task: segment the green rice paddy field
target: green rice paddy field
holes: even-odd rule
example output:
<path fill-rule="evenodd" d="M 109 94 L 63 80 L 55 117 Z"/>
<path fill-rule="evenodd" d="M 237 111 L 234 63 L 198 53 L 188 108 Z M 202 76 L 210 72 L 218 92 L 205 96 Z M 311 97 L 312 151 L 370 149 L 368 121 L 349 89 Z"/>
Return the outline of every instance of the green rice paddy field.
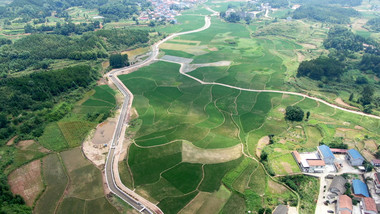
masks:
<path fill-rule="evenodd" d="M 179 73 L 179 65 L 165 62 L 158 62 L 133 73 L 119 77 L 134 95 L 133 107 L 137 110 L 141 124 L 135 133 L 134 142 L 129 149 L 128 162 L 124 166 L 130 169 L 131 174 L 125 169 L 121 176 L 129 177 L 126 184 L 155 203 L 166 213 L 184 212 L 188 209 L 201 210 L 200 201 L 211 200 L 212 196 L 226 187 L 229 193 L 228 200 L 219 199 L 212 202 L 215 206 L 210 212 L 228 213 L 234 207 L 229 200 L 243 202 L 244 210 L 266 207 L 271 208 L 283 202 L 297 203 L 297 197 L 284 186 L 269 178 L 262 165 L 257 163 L 255 153 L 259 138 L 272 134 L 276 136 L 276 143 L 265 147 L 269 154 L 269 165 L 276 175 L 286 175 L 300 172 L 291 155 L 291 151 L 302 148 L 315 148 L 321 139 L 330 139 L 335 137 L 334 133 L 323 132 L 323 127 L 320 123 L 329 124 L 328 130 L 344 129 L 355 131 L 359 124 L 370 138 L 378 138 L 380 124 L 378 120 L 367 118 L 336 110 L 318 102 L 300 97 L 271 93 L 259 93 L 247 92 L 216 85 L 203 85 Z M 182 160 L 184 152 L 181 141 L 190 142 L 197 147 L 210 152 L 214 149 L 229 149 L 238 144 L 243 145 L 241 157 L 237 159 L 211 164 L 205 162 L 203 158 L 195 157 L 190 163 Z M 310 121 L 293 124 L 285 121 L 283 112 L 287 105 L 296 105 L 311 113 Z M 303 206 L 302 213 L 311 213 L 314 206 Z M 314 182 L 317 188 L 318 182 Z"/>

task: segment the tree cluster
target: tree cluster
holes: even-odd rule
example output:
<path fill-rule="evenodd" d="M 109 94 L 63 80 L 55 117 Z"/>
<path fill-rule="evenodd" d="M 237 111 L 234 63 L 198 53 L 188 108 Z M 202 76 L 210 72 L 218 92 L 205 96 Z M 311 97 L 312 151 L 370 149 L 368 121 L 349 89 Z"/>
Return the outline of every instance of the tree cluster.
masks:
<path fill-rule="evenodd" d="M 380 32 L 380 19 L 378 16 L 377 18 L 373 18 L 369 20 L 368 21 L 366 24 L 370 29 L 376 32 Z"/>
<path fill-rule="evenodd" d="M 363 50 L 363 44 L 366 40 L 364 38 L 358 35 L 356 35 L 350 30 L 344 27 L 338 26 L 334 26 L 336 27 L 333 27 L 329 30 L 327 39 L 324 40 L 324 45 L 326 49 L 334 48 L 339 51 L 353 51 L 355 52 Z"/>
<path fill-rule="evenodd" d="M 315 80 L 323 80 L 321 79 L 330 80 L 335 80 L 339 79 L 341 75 L 345 72 L 345 68 L 344 64 L 332 58 L 327 57 L 323 56 L 318 57 L 318 58 L 306 61 L 301 62 L 298 68 L 297 73 L 297 77 L 305 76 Z"/>
<path fill-rule="evenodd" d="M 302 121 L 304 117 L 304 111 L 298 106 L 287 106 L 285 114 L 285 119 L 291 121 Z"/>
<path fill-rule="evenodd" d="M 128 56 L 127 54 L 112 54 L 110 57 L 110 66 L 113 68 L 119 68 L 124 67 L 129 65 Z"/>
<path fill-rule="evenodd" d="M 306 4 L 308 5 L 303 5 L 295 10 L 293 13 L 293 18 L 296 19 L 302 19 L 306 18 L 308 19 L 317 21 L 322 22 L 334 23 L 339 24 L 346 24 L 350 22 L 350 17 L 354 17 L 359 16 L 359 12 L 351 8 L 344 8 L 336 6 L 322 5 L 317 4 L 311 5 Z"/>
<path fill-rule="evenodd" d="M 62 24 L 58 22 L 55 26 L 42 25 L 37 27 L 35 27 L 29 24 L 25 25 L 24 28 L 25 33 L 34 33 L 49 32 L 54 34 L 65 35 L 69 35 L 73 33 L 76 34 L 82 35 L 84 32 L 93 31 L 100 28 L 100 21 L 96 21 L 92 23 L 84 23 L 78 24 L 70 23 L 72 22 Z"/>

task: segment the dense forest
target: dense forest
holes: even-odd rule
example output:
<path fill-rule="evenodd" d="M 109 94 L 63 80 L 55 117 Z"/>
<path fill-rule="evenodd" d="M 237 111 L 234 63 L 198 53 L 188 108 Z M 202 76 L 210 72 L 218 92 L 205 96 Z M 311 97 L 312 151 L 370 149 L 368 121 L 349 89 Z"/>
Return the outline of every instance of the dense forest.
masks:
<path fill-rule="evenodd" d="M 314 5 L 303 5 L 295 10 L 293 13 L 293 18 L 298 19 L 303 19 L 305 18 L 321 22 L 325 22 L 339 24 L 346 24 L 350 22 L 350 17 L 355 17 L 359 15 L 359 12 L 351 8 L 344 8 L 336 6 L 322 5 L 316 4 Z"/>
<path fill-rule="evenodd" d="M 44 18 L 52 15 L 53 12 L 55 12 L 57 17 L 68 17 L 67 13 L 65 10 L 71 7 L 78 6 L 93 9 L 91 8 L 99 9 L 100 14 L 108 18 L 114 19 L 121 18 L 127 18 L 133 15 L 133 14 L 137 14 L 140 10 L 144 10 L 150 6 L 149 2 L 145 0 L 75 0 L 57 0 L 53 1 L 47 0 L 13 0 L 13 2 L 6 6 L 0 7 L 0 17 L 5 18 L 13 18 L 20 17 L 24 18 L 25 22 L 32 18 Z"/>
<path fill-rule="evenodd" d="M 3 42 L 5 44 L 0 47 L 0 77 L 5 77 L 10 74 L 28 69 L 47 69 L 52 62 L 57 59 L 80 60 L 95 60 L 99 58 L 105 58 L 109 56 L 108 51 L 112 51 L 118 49 L 127 49 L 127 48 L 135 45 L 147 43 L 149 40 L 149 35 L 147 31 L 141 30 L 119 30 L 101 30 L 94 32 L 88 32 L 79 37 L 68 37 L 63 35 L 43 34 L 34 34 L 16 41 L 12 44 L 7 40 Z"/>
<path fill-rule="evenodd" d="M 373 18 L 369 20 L 368 21 L 366 24 L 370 30 L 377 32 L 380 32 L 380 18 Z"/>
<path fill-rule="evenodd" d="M 362 0 L 292 0 L 292 3 L 300 4 L 317 5 L 338 5 L 347 7 L 348 6 L 358 6 L 362 4 Z"/>
<path fill-rule="evenodd" d="M 37 137 L 41 136 L 44 129 L 45 123 L 58 120 L 61 118 L 70 110 L 67 105 L 61 105 L 57 108 L 53 108 L 54 105 L 65 100 L 76 99 L 81 95 L 72 93 L 79 89 L 85 89 L 98 80 L 98 73 L 89 66 L 76 66 L 58 70 L 34 72 L 34 73 L 17 77 L 11 77 L 0 80 L 0 140 L 5 140 L 17 133 L 22 139 L 22 136 Z"/>

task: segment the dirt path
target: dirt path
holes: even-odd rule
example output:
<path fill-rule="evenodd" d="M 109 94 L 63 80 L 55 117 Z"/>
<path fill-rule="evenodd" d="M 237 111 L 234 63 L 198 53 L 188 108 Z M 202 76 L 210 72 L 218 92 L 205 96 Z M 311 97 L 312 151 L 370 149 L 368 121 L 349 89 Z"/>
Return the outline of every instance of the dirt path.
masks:
<path fill-rule="evenodd" d="M 351 108 L 359 110 L 359 108 L 352 106 L 351 106 L 343 101 L 340 97 L 339 97 L 335 99 L 335 102 L 340 105 L 343 106 L 348 107 L 346 108 Z"/>

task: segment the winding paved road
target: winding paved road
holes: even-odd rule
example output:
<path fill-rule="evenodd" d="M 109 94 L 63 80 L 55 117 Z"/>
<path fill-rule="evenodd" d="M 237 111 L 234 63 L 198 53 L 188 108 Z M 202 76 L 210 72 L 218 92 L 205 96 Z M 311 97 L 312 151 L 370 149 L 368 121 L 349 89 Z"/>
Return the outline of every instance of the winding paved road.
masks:
<path fill-rule="evenodd" d="M 211 19 L 209 16 L 205 16 L 205 25 L 198 29 L 190 31 L 173 34 L 160 41 L 153 45 L 150 57 L 144 61 L 125 68 L 117 69 L 112 70 L 108 75 L 108 76 L 115 85 L 121 92 L 125 98 L 121 110 L 112 141 L 110 150 L 107 157 L 105 168 L 106 181 L 110 191 L 119 197 L 141 213 L 158 213 L 156 214 L 163 213 L 157 206 L 145 199 L 126 187 L 121 183 L 119 174 L 117 169 L 118 165 L 115 161 L 120 153 L 123 136 L 121 140 L 122 132 L 127 124 L 128 115 L 133 99 L 133 95 L 120 80 L 117 76 L 123 73 L 129 73 L 149 64 L 157 59 L 159 52 L 159 46 L 163 43 L 177 36 L 199 32 L 209 28 L 211 24 Z M 295 92 L 272 90 L 259 90 L 242 88 L 221 83 L 203 81 L 183 72 L 184 63 L 178 63 L 181 64 L 180 73 L 195 80 L 201 84 L 210 85 L 218 85 L 244 91 L 273 93 L 277 93 L 293 95 L 305 97 L 325 104 L 333 108 L 360 115 L 377 119 L 380 119 L 379 116 L 367 114 L 357 111 L 344 108 L 327 102 L 321 99 L 304 94 Z M 213 15 L 217 14 L 217 12 L 210 9 L 214 13 Z M 167 61 L 173 63 L 177 63 L 179 62 Z"/>
<path fill-rule="evenodd" d="M 132 103 L 133 97 L 131 93 L 120 80 L 117 76 L 123 73 L 128 73 L 145 66 L 156 60 L 159 52 L 159 45 L 177 36 L 187 34 L 203 31 L 211 26 L 210 17 L 206 16 L 205 19 L 205 25 L 198 29 L 190 31 L 173 34 L 160 41 L 152 46 L 152 54 L 144 61 L 131 66 L 113 70 L 107 75 L 115 85 L 121 92 L 125 98 L 123 103 L 118 121 L 115 130 L 111 144 L 111 147 L 106 160 L 105 171 L 106 182 L 111 192 L 116 195 L 141 213 L 156 213 L 158 214 L 163 213 L 157 206 L 145 199 L 123 185 L 120 181 L 120 177 L 117 169 L 118 165 L 117 162 L 123 140 L 123 134 L 122 132 L 127 124 L 127 120 L 129 115 L 129 111 Z"/>

